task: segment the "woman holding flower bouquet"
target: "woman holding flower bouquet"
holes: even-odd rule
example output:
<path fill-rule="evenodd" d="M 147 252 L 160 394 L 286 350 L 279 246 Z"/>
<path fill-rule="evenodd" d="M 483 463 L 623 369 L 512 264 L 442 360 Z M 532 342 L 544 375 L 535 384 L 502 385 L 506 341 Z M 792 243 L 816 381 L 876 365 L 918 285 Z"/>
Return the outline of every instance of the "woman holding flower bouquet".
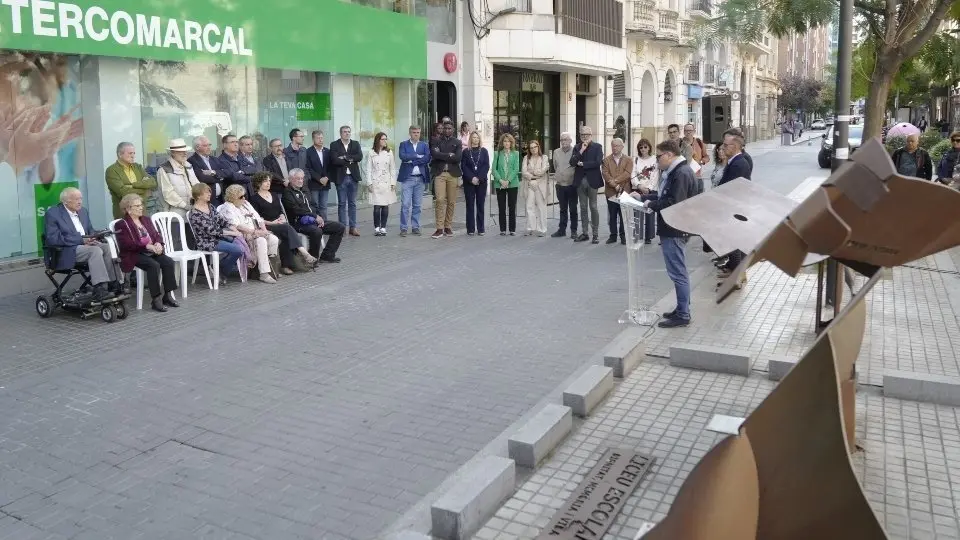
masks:
<path fill-rule="evenodd" d="M 657 200 L 660 172 L 656 157 L 653 153 L 651 144 L 648 139 L 643 138 L 637 143 L 637 155 L 634 162 L 634 172 L 631 182 L 632 191 L 640 194 L 640 201 Z M 655 213 L 651 212 L 645 215 L 644 224 L 644 244 L 651 244 L 654 233 L 656 219 Z"/>

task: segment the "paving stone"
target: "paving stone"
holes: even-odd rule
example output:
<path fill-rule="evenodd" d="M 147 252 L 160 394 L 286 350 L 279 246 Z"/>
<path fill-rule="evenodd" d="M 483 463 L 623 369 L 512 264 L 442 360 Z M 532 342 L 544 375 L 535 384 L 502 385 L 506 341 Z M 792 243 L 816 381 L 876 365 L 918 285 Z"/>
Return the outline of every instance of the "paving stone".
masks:
<path fill-rule="evenodd" d="M 445 493 L 431 506 L 432 534 L 446 540 L 459 540 L 471 537 L 490 516 L 494 514 L 504 500 L 508 499 L 515 489 L 515 464 L 513 460 L 495 456 L 487 456 L 468 466 L 469 470 Z"/>
<path fill-rule="evenodd" d="M 749 375 L 752 357 L 747 351 L 698 344 L 679 343 L 670 347 L 670 364 L 674 366 L 724 373 L 736 374 L 745 376 Z"/>
<path fill-rule="evenodd" d="M 572 411 L 570 407 L 553 404 L 547 404 L 524 424 L 521 428 L 508 439 L 508 448 L 509 456 L 520 466 L 533 468 L 557 446 L 570 431 L 573 426 Z"/>
<path fill-rule="evenodd" d="M 883 391 L 886 396 L 945 405 L 960 406 L 960 377 L 954 377 L 939 375 L 898 371 L 889 371 L 884 374 L 883 383 Z"/>
<path fill-rule="evenodd" d="M 613 375 L 617 378 L 622 378 L 628 375 L 642 360 L 646 353 L 645 340 L 648 329 L 644 327 L 631 326 L 621 332 L 602 352 L 604 359 L 604 365 L 613 369 Z"/>
<path fill-rule="evenodd" d="M 591 366 L 563 392 L 563 403 L 572 409 L 573 414 L 582 417 L 587 416 L 613 388 L 613 371 L 610 367 L 598 366 Z"/>

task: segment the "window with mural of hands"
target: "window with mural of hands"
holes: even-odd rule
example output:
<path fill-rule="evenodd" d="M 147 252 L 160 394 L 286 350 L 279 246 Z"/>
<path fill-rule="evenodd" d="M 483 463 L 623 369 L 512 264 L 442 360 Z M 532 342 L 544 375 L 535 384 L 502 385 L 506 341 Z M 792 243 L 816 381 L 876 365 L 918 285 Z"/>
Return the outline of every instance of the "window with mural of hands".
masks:
<path fill-rule="evenodd" d="M 77 187 L 86 194 L 86 175 L 82 141 L 83 131 L 80 85 L 80 57 L 48 53 L 2 50 L 0 54 L 0 261 L 18 257 L 35 257 L 39 251 L 43 216 L 47 208 L 59 203 L 59 194 L 65 187 Z"/>

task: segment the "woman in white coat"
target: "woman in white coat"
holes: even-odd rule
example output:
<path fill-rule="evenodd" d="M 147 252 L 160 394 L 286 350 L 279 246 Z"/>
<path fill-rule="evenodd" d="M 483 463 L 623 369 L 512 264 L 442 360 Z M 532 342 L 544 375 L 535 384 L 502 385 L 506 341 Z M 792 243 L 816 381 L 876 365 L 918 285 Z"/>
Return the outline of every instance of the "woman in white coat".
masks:
<path fill-rule="evenodd" d="M 535 234 L 540 237 L 544 237 L 547 230 L 546 218 L 547 208 L 546 200 L 549 166 L 549 159 L 542 153 L 539 143 L 535 140 L 528 142 L 528 152 L 522 162 L 522 177 L 525 183 L 524 192 L 526 202 L 527 222 L 527 228 L 526 237 Z"/>
<path fill-rule="evenodd" d="M 388 139 L 385 133 L 379 131 L 374 138 L 373 146 L 369 151 L 364 164 L 364 174 L 370 196 L 369 199 L 374 208 L 374 214 L 375 236 L 387 236 L 386 227 L 390 205 L 398 201 L 395 192 L 397 176 L 393 154 L 387 145 Z"/>

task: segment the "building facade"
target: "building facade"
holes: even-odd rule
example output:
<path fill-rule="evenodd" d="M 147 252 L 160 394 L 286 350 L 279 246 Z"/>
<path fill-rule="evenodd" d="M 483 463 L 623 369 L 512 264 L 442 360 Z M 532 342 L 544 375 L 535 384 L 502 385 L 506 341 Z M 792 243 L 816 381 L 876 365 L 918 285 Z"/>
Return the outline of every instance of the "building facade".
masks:
<path fill-rule="evenodd" d="M 593 128 L 596 140 L 603 143 L 613 135 L 613 122 L 604 119 L 613 115 L 608 84 L 625 69 L 621 0 L 487 0 L 464 2 L 464 9 L 472 10 L 462 17 L 464 72 L 463 98 L 464 118 L 481 133 L 485 146 L 492 148 L 503 134 L 513 134 L 524 151 L 531 140 L 537 140 L 547 150 L 558 147 L 560 134 L 566 131 L 575 134 L 583 124 Z"/>
<path fill-rule="evenodd" d="M 217 146 L 225 134 L 253 136 L 258 158 L 267 152 L 267 139 L 278 137 L 289 143 L 288 133 L 294 126 L 308 133 L 323 129 L 328 143 L 337 137 L 337 127 L 347 124 L 364 147 L 369 147 L 376 132 L 385 131 L 392 141 L 403 140 L 411 123 L 426 128 L 442 115 L 456 116 L 460 103 L 459 2 L 455 0 L 354 1 L 314 0 L 310 2 L 235 0 L 235 10 L 225 10 L 212 0 L 193 2 L 186 13 L 175 3 L 126 3 L 119 0 L 75 0 L 70 4 L 25 0 L 16 5 L 0 5 L 0 51 L 12 89 L 0 95 L 14 136 L 0 143 L 0 206 L 0 296 L 31 291 L 45 286 L 39 267 L 43 214 L 69 185 L 80 188 L 95 227 L 105 227 L 111 216 L 111 198 L 104 181 L 104 169 L 116 161 L 116 144 L 128 140 L 138 147 L 138 159 L 149 169 L 166 160 L 168 140 L 206 135 Z"/>
<path fill-rule="evenodd" d="M 827 68 L 831 63 L 831 54 L 836 44 L 831 28 L 827 26 L 808 29 L 804 34 L 793 32 L 779 40 L 779 44 L 777 70 L 779 75 L 793 75 L 822 81 L 828 77 Z"/>

